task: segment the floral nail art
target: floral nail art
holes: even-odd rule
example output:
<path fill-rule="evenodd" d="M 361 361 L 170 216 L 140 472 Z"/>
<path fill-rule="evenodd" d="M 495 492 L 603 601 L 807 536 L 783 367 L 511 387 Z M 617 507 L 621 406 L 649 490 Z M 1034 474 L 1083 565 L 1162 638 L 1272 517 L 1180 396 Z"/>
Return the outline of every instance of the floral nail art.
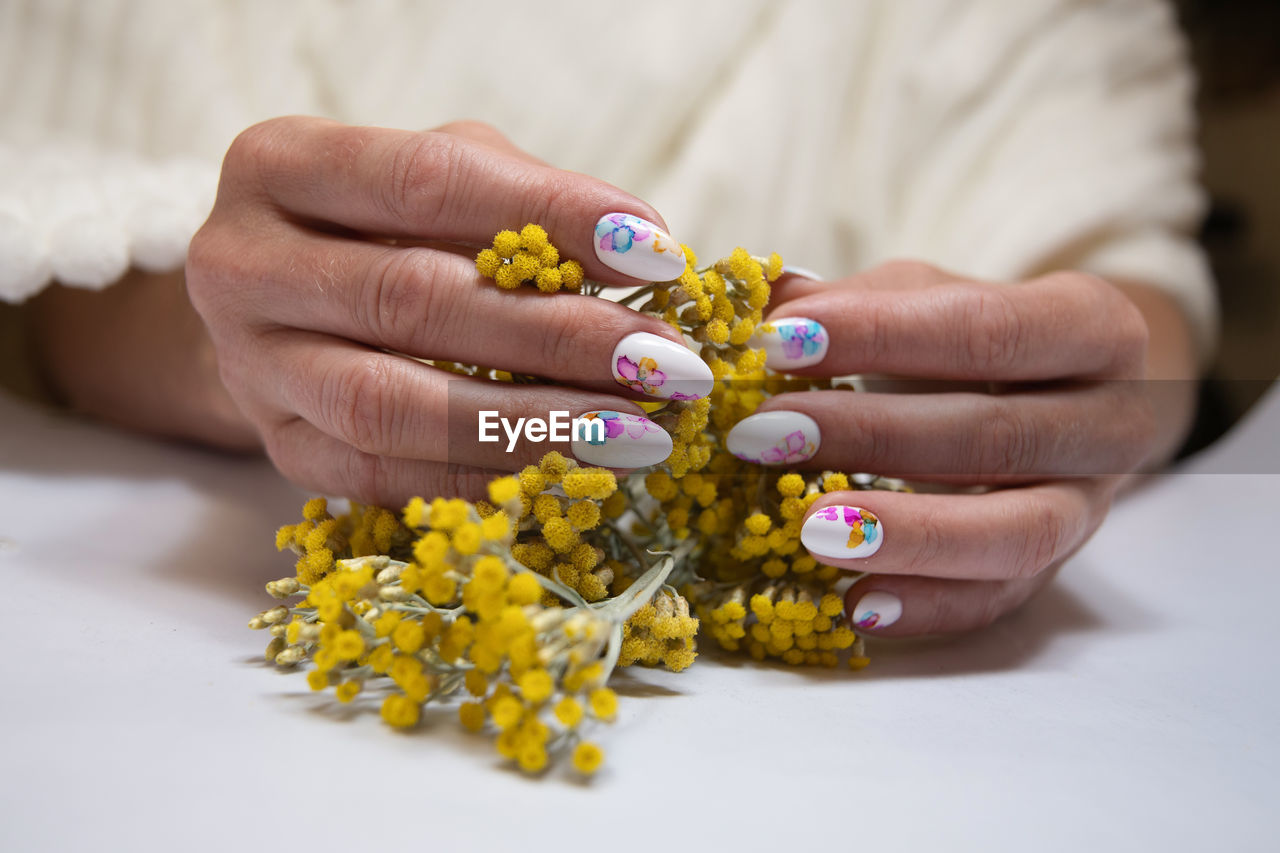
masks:
<path fill-rule="evenodd" d="M 623 355 L 617 360 L 616 369 L 618 374 L 615 378 L 619 383 L 636 391 L 653 396 L 658 395 L 666 379 L 666 374 L 657 368 L 657 362 L 651 358 L 640 358 L 638 363 Z"/>
<path fill-rule="evenodd" d="M 621 437 L 625 435 L 632 439 L 638 439 L 649 432 L 660 432 L 661 428 L 650 420 L 613 411 L 589 412 L 581 416 L 585 421 L 599 420 L 603 422 L 604 432 L 597 441 L 593 436 L 598 435 L 599 430 L 590 429 L 586 431 L 588 437 L 584 439 L 589 443 L 597 446 L 605 444 L 607 440 Z"/>
<path fill-rule="evenodd" d="M 629 334 L 615 346 L 611 367 L 616 382 L 632 390 L 653 397 L 680 400 L 699 399 L 708 395 L 714 386 L 714 379 L 710 369 L 700 357 L 681 344 L 647 332 Z"/>
<path fill-rule="evenodd" d="M 830 342 L 828 334 L 824 326 L 814 319 L 798 318 L 779 318 L 761 326 L 753 337 L 752 345 L 765 347 L 767 355 L 766 366 L 774 370 L 784 370 L 817 364 L 825 358 Z"/>
<path fill-rule="evenodd" d="M 637 217 L 625 214 L 608 214 L 597 223 L 595 231 L 599 241 L 599 246 L 602 250 L 623 253 L 630 251 L 636 242 L 643 242 L 652 236 L 653 230 L 649 223 Z"/>
<path fill-rule="evenodd" d="M 738 458 L 755 464 L 775 466 L 797 465 L 814 457 L 819 449 L 820 434 L 816 421 L 802 413 L 783 410 L 777 410 L 749 416 L 735 425 L 726 438 L 727 449 Z"/>
<path fill-rule="evenodd" d="M 820 518 L 833 521 L 842 519 L 844 523 L 850 527 L 849 537 L 846 546 L 851 549 L 856 548 L 864 542 L 873 543 L 879 538 L 879 520 L 874 514 L 867 510 L 848 506 L 831 506 L 820 510 L 816 515 Z"/>
<path fill-rule="evenodd" d="M 609 213 L 599 219 L 594 230 L 596 256 L 605 264 L 627 275 L 653 281 L 666 281 L 680 276 L 685 266 L 684 251 L 680 244 L 658 226 L 633 215 L 622 213 Z"/>
<path fill-rule="evenodd" d="M 787 435 L 775 445 L 767 449 L 757 458 L 742 456 L 737 457 L 756 464 L 781 465 L 799 463 L 811 458 L 816 452 L 816 446 L 813 441 L 809 440 L 802 431 L 797 430 Z"/>
<path fill-rule="evenodd" d="M 899 619 L 903 609 L 901 600 L 894 594 L 882 591 L 873 591 L 863 596 L 852 610 L 852 623 L 855 628 L 862 630 L 888 627 Z"/>
<path fill-rule="evenodd" d="M 572 449 L 576 458 L 587 464 L 619 468 L 643 467 L 660 463 L 670 455 L 673 445 L 670 435 L 652 421 L 637 415 L 605 410 L 582 414 L 576 421 Z"/>
<path fill-rule="evenodd" d="M 857 507 L 836 505 L 822 508 L 806 520 L 801 531 L 801 542 L 812 552 L 829 558 L 848 559 L 868 557 L 878 551 L 883 542 L 883 525 L 879 518 L 871 511 Z"/>

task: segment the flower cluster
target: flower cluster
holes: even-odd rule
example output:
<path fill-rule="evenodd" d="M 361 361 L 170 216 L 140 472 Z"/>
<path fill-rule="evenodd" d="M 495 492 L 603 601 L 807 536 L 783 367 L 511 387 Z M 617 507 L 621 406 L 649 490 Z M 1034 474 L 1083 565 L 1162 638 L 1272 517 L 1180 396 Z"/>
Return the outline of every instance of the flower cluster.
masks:
<path fill-rule="evenodd" d="M 899 483 L 832 472 L 812 476 L 737 460 L 723 445 L 728 429 L 782 390 L 832 387 L 832 383 L 765 374 L 765 350 L 751 346 L 783 261 L 752 256 L 742 249 L 705 268 L 685 246 L 686 270 L 676 281 L 649 284 L 619 301 L 671 323 L 701 354 L 717 381 L 709 398 L 645 403 L 649 416 L 672 435 L 674 450 L 664 465 L 619 482 L 608 469 L 583 467 L 553 451 L 516 474 L 491 481 L 487 500 L 415 497 L 400 513 L 360 504 L 333 516 L 322 498 L 307 502 L 301 522 L 279 529 L 276 546 L 297 553 L 296 576 L 267 584 L 270 595 L 301 600 L 261 612 L 249 624 L 272 633 L 266 656 L 280 666 L 314 665 L 307 677 L 314 690 L 332 689 L 343 703 L 377 692 L 383 720 L 396 727 L 414 726 L 425 709 L 457 699 L 457 715 L 464 729 L 493 732 L 498 752 L 527 772 L 538 773 L 557 755 L 567 755 L 579 773 L 594 773 L 604 759 L 601 749 L 583 736 L 588 724 L 613 719 L 618 699 L 606 683 L 616 666 L 639 664 L 683 670 L 696 658 L 698 631 L 704 631 L 722 648 L 796 665 L 864 667 L 868 662 L 861 640 L 846 621 L 841 587 L 849 575 L 817 561 L 800 546 L 801 520 L 822 493 L 850 489 L 906 487 Z M 476 261 L 478 271 L 508 290 L 531 282 L 546 293 L 566 289 L 597 296 L 603 286 L 585 280 L 576 261 L 563 261 L 543 229 L 530 223 L 518 232 L 502 231 Z M 436 363 L 447 370 L 504 382 L 528 379 L 479 366 Z"/>
<path fill-rule="evenodd" d="M 555 292 L 561 290 L 578 291 L 584 282 L 584 273 L 580 264 L 573 260 L 561 261 L 558 249 L 548 241 L 546 231 L 540 226 L 530 223 L 518 232 L 503 230 L 495 236 L 492 247 L 479 252 L 475 265 L 480 274 L 495 281 L 498 286 L 507 289 L 514 289 L 531 281 L 543 292 Z"/>

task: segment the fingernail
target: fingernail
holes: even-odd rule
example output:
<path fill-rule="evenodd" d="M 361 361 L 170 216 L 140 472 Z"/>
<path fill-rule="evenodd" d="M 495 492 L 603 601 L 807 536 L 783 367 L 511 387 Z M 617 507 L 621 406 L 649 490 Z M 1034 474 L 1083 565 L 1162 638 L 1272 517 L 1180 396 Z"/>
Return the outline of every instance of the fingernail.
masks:
<path fill-rule="evenodd" d="M 827 353 L 830 341 L 828 333 L 823 325 L 812 319 L 800 317 L 787 317 L 771 320 L 757 328 L 749 345 L 764 348 L 766 352 L 766 367 L 776 371 L 809 366 L 820 363 Z"/>
<path fill-rule="evenodd" d="M 616 347 L 612 359 L 612 371 L 617 382 L 638 392 L 654 397 L 679 400 L 699 399 L 710 394 L 714 384 L 714 378 L 708 365 L 696 354 L 683 345 L 650 333 L 633 333 L 623 338 Z"/>
<path fill-rule="evenodd" d="M 858 507 L 837 505 L 822 508 L 806 520 L 801 531 L 801 543 L 811 552 L 828 558 L 849 559 L 869 557 L 878 551 L 883 541 L 884 535 L 882 522 L 872 512 Z"/>
<path fill-rule="evenodd" d="M 591 465 L 616 468 L 635 468 L 651 466 L 665 461 L 673 450 L 673 441 L 669 434 L 650 419 L 631 414 L 612 411 L 597 411 L 584 413 L 575 423 L 572 445 L 572 452 L 579 461 Z"/>
<path fill-rule="evenodd" d="M 793 265 L 784 265 L 782 268 L 782 273 L 788 275 L 792 275 L 817 281 L 824 281 L 823 277 L 817 273 L 804 267 Z"/>
<path fill-rule="evenodd" d="M 808 460 L 815 455 L 820 445 L 820 434 L 817 423 L 808 415 L 791 411 L 770 411 L 749 416 L 736 424 L 727 435 L 726 444 L 731 453 L 742 460 L 763 465 L 794 465 Z"/>
<path fill-rule="evenodd" d="M 633 215 L 621 213 L 610 213 L 600 218 L 595 226 L 594 235 L 595 253 L 602 263 L 624 274 L 647 281 L 668 281 L 679 277 L 685 270 L 685 256 L 681 245 L 666 232 L 654 224 Z"/>
<path fill-rule="evenodd" d="M 872 591 L 863 596 L 854 607 L 850 619 L 855 628 L 864 630 L 884 628 L 896 622 L 902 614 L 902 602 L 896 595 L 882 591 Z"/>

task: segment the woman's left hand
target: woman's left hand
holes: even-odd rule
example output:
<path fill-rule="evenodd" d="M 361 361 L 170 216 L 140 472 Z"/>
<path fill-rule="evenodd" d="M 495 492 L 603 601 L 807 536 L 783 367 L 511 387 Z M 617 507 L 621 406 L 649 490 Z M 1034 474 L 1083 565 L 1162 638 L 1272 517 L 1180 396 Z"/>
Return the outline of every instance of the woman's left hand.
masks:
<path fill-rule="evenodd" d="M 962 279 L 921 263 L 895 262 L 834 283 L 787 277 L 775 289 L 765 337 L 769 369 L 805 376 L 877 375 L 919 381 L 916 393 L 816 391 L 777 394 L 730 433 L 730 449 L 745 458 L 808 469 L 864 472 L 971 488 L 947 494 L 845 491 L 826 494 L 811 506 L 804 520 L 802 543 L 819 562 L 870 574 L 850 588 L 845 607 L 856 628 L 892 637 L 960 631 L 985 625 L 1033 596 L 1100 525 L 1122 480 L 1151 458 L 1161 432 L 1145 380 L 1149 331 L 1144 315 L 1120 289 L 1092 275 L 1059 272 L 1012 287 Z"/>

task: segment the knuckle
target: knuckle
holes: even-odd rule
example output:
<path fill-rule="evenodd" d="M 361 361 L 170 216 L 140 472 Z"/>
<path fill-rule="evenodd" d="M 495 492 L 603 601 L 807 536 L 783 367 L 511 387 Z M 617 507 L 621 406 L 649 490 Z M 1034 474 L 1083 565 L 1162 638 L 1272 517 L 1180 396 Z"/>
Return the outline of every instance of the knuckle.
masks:
<path fill-rule="evenodd" d="M 538 353 L 541 363 L 554 370 L 558 378 L 573 378 L 579 375 L 589 375 L 591 366 L 591 353 L 597 348 L 594 343 L 607 339 L 612 340 L 615 334 L 611 323 L 601 317 L 592 304 L 583 299 L 569 295 L 561 300 L 563 305 L 558 305 L 556 322 L 543 325 L 538 345 Z"/>
<path fill-rule="evenodd" d="M 947 559 L 951 546 L 938 517 L 934 513 L 926 512 L 921 515 L 915 531 L 916 539 L 913 556 L 912 565 L 920 568 L 922 573 L 927 573 L 926 567 L 935 566 Z"/>
<path fill-rule="evenodd" d="M 968 369 L 978 375 L 987 375 L 1017 363 L 1024 351 L 1024 324 L 1012 300 L 997 288 L 966 288 L 971 298 L 965 300 L 957 328 L 964 337 L 962 345 L 956 349 L 966 358 Z"/>
<path fill-rule="evenodd" d="M 1004 579 L 1013 579 L 1034 577 L 1054 563 L 1067 539 L 1069 525 L 1064 517 L 1049 502 L 1036 498 L 1026 498 L 1033 503 L 1025 509 L 1025 519 L 1014 536 L 1008 551 L 1008 561 L 1004 568 Z"/>
<path fill-rule="evenodd" d="M 223 163 L 223 181 L 247 179 L 265 183 L 287 157 L 288 139 L 295 128 L 296 121 L 292 116 L 265 120 L 252 125 L 239 133 L 228 147 Z"/>
<path fill-rule="evenodd" d="M 999 399 L 992 399 L 983 429 L 970 433 L 975 447 L 969 452 L 976 469 L 975 474 L 984 475 L 1029 473 L 1035 466 L 1038 454 L 1036 432 L 1016 408 L 1014 403 Z"/>
<path fill-rule="evenodd" d="M 370 267 L 367 278 L 354 294 L 351 311 L 355 323 L 372 340 L 390 346 L 397 346 L 416 336 L 413 331 L 434 320 L 443 300 L 433 299 L 434 267 L 427 254 L 413 249 L 393 249 L 386 250 Z"/>
<path fill-rule="evenodd" d="M 428 132 L 412 135 L 394 146 L 380 202 L 387 215 L 398 221 L 408 233 L 419 229 L 422 220 L 435 221 L 452 208 L 454 199 L 466 197 L 458 154 L 458 137 L 447 133 Z"/>
<path fill-rule="evenodd" d="M 350 497 L 362 503 L 379 504 L 386 502 L 387 486 L 389 479 L 386 460 L 374 454 L 355 450 L 347 453 L 342 464 L 341 478 Z"/>
<path fill-rule="evenodd" d="M 389 359 L 371 353 L 360 359 L 356 365 L 343 372 L 330 374 L 322 378 L 322 416 L 347 443 L 363 453 L 375 454 L 388 451 L 389 443 L 389 426 L 394 422 L 394 375 Z"/>

